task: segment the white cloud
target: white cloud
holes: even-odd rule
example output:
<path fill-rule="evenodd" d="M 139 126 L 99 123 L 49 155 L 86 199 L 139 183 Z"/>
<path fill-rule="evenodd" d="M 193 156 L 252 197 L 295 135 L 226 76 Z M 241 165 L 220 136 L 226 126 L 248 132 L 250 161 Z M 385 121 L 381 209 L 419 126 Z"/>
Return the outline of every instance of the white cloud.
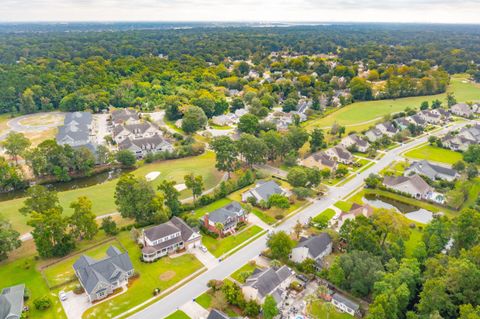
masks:
<path fill-rule="evenodd" d="M 480 14 L 480 0 L 453 1 L 449 0 L 326 0 L 235 0 L 76 0 L 3 0 L 0 9 L 0 21 L 349 21 L 412 22 L 478 23 Z"/>

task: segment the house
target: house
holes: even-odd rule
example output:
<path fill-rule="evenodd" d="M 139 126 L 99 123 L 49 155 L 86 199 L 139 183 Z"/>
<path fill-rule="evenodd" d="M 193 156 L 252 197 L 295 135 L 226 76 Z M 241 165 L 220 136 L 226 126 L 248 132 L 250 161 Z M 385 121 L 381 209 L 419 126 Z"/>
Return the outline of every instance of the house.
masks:
<path fill-rule="evenodd" d="M 435 108 L 437 109 L 433 109 L 430 111 L 431 113 L 439 115 L 445 121 L 450 119 L 451 117 L 450 111 L 442 108 Z"/>
<path fill-rule="evenodd" d="M 420 115 L 415 114 L 406 118 L 410 123 L 420 127 L 425 127 L 427 123 Z"/>
<path fill-rule="evenodd" d="M 420 111 L 418 114 L 424 121 L 430 124 L 433 124 L 438 125 L 443 123 L 444 122 L 441 115 L 437 113 L 435 113 L 429 110 L 422 110 L 424 111 Z"/>
<path fill-rule="evenodd" d="M 171 144 L 165 139 L 158 135 L 153 135 L 155 136 L 150 137 L 135 139 L 128 138 L 118 144 L 119 150 L 128 150 L 135 154 L 137 158 L 141 158 L 145 156 L 149 153 L 166 152 L 172 152 L 174 149 L 173 145 Z"/>
<path fill-rule="evenodd" d="M 425 160 L 421 160 L 423 161 L 413 162 L 405 171 L 405 175 L 419 174 L 427 177 L 432 180 L 443 179 L 441 180 L 452 181 L 459 177 L 458 172 L 451 168 L 446 167 L 431 163 Z"/>
<path fill-rule="evenodd" d="M 425 182 L 418 174 L 415 174 L 411 176 L 398 176 L 400 177 L 388 176 L 384 177 L 383 184 L 388 188 L 404 193 L 406 193 L 418 199 L 428 199 L 430 195 L 435 190 Z"/>
<path fill-rule="evenodd" d="M 25 286 L 23 283 L 18 285 L 5 288 L 1 291 L 0 298 L 0 319 L 18 319 L 22 318 L 22 313 L 24 308 Z"/>
<path fill-rule="evenodd" d="M 298 116 L 298 118 L 299 122 L 303 122 L 307 120 L 307 116 L 303 113 L 301 113 L 297 111 L 292 111 L 287 113 L 279 111 L 278 111 L 271 113 L 266 117 L 264 121 L 271 122 L 275 124 L 277 128 L 277 130 L 287 130 L 289 126 L 293 124 L 294 122 L 295 117 Z"/>
<path fill-rule="evenodd" d="M 268 201 L 271 195 L 276 194 L 284 195 L 285 196 L 289 196 L 289 193 L 284 189 L 275 181 L 271 180 L 272 181 L 262 181 L 258 182 L 256 186 L 253 188 L 244 192 L 242 195 L 242 201 L 245 202 L 252 197 L 258 202 L 262 201 Z"/>
<path fill-rule="evenodd" d="M 348 164 L 352 164 L 354 159 L 353 155 L 343 146 L 342 145 L 338 145 L 333 147 L 326 150 L 325 153 L 332 159 L 340 163 L 348 165 Z"/>
<path fill-rule="evenodd" d="M 117 289 L 126 286 L 130 277 L 134 274 L 134 269 L 131 261 L 128 252 L 122 253 L 119 249 L 114 246 L 110 246 L 107 251 L 107 257 L 101 260 L 96 260 L 83 254 L 74 264 L 73 267 L 76 275 L 81 285 L 87 294 L 90 302 L 102 299 L 113 293 Z"/>
<path fill-rule="evenodd" d="M 92 121 L 93 118 L 91 113 L 87 112 L 70 112 L 65 115 L 64 124 L 58 128 L 58 132 L 56 136 L 56 140 L 59 145 L 69 145 L 73 147 L 79 147 L 84 146 L 91 143 L 91 139 Z"/>
<path fill-rule="evenodd" d="M 206 319 L 231 319 L 231 317 L 230 317 L 221 311 L 220 311 L 216 309 L 212 309 Z"/>
<path fill-rule="evenodd" d="M 364 133 L 366 134 L 365 135 L 370 142 L 374 142 L 378 140 L 383 137 L 383 133 L 378 129 L 377 128 L 373 128 Z"/>
<path fill-rule="evenodd" d="M 175 216 L 167 222 L 144 230 L 141 237 L 141 241 L 144 246 L 142 252 L 143 260 L 149 262 L 154 261 L 168 254 L 176 252 L 183 249 L 191 249 L 200 245 L 201 245 L 201 236 L 197 230 L 193 229 L 180 218 Z"/>
<path fill-rule="evenodd" d="M 407 129 L 410 123 L 405 117 L 401 117 L 394 120 L 395 123 L 397 127 L 401 131 Z"/>
<path fill-rule="evenodd" d="M 211 121 L 214 125 L 223 126 L 227 126 L 233 124 L 234 124 L 236 116 L 232 113 L 227 113 L 229 114 L 224 114 L 217 116 L 213 116 L 211 120 Z"/>
<path fill-rule="evenodd" d="M 391 123 L 393 122 L 385 122 L 383 123 L 378 124 L 374 127 L 377 128 L 382 134 L 386 135 L 391 138 L 392 137 L 400 131 Z"/>
<path fill-rule="evenodd" d="M 136 124 L 140 122 L 140 116 L 138 112 L 132 109 L 116 109 L 111 112 L 111 118 L 112 122 L 114 125 L 123 124 Z"/>
<path fill-rule="evenodd" d="M 353 148 L 359 151 L 360 152 L 365 153 L 369 149 L 370 145 L 369 143 L 355 134 L 351 134 L 342 139 L 341 144 L 346 148 Z"/>
<path fill-rule="evenodd" d="M 302 238 L 295 248 L 293 248 L 291 253 L 289 257 L 293 262 L 297 263 L 301 263 L 307 259 L 311 259 L 315 261 L 318 269 L 320 269 L 322 260 L 324 257 L 330 255 L 332 251 L 332 240 L 330 236 L 326 233 L 321 233 L 321 234 L 308 238 Z"/>
<path fill-rule="evenodd" d="M 464 103 L 457 103 L 451 107 L 451 112 L 456 115 L 459 116 L 468 118 L 472 116 L 473 116 L 474 113 L 472 109 L 468 104 Z"/>
<path fill-rule="evenodd" d="M 341 294 L 337 292 L 333 294 L 331 302 L 336 308 L 342 312 L 344 312 L 354 316 L 359 312 L 360 307 L 358 303 L 352 301 Z"/>
<path fill-rule="evenodd" d="M 373 207 L 367 204 L 365 205 L 360 205 L 356 203 L 354 203 L 348 212 L 342 211 L 339 217 L 339 223 L 338 227 L 340 228 L 346 220 L 352 220 L 358 217 L 359 216 L 363 216 L 367 218 L 371 217 L 374 211 Z"/>
<path fill-rule="evenodd" d="M 476 123 L 475 125 L 468 127 L 464 127 L 458 132 L 458 136 L 460 136 L 466 139 L 476 142 L 477 144 L 480 143 L 480 124 Z"/>
<path fill-rule="evenodd" d="M 141 122 L 133 124 L 117 125 L 113 128 L 113 139 L 117 144 L 129 138 L 132 139 L 138 139 L 151 137 L 157 134 L 160 135 L 161 133 L 158 129 L 149 122 L 145 121 L 146 122 Z"/>
<path fill-rule="evenodd" d="M 269 268 L 262 270 L 256 269 L 251 276 L 247 278 L 245 284 L 241 287 L 246 300 L 253 300 L 263 305 L 264 300 L 267 295 L 271 295 L 278 304 L 285 297 L 285 289 L 289 286 L 293 279 L 295 274 L 293 270 L 286 266 L 283 266 L 277 269 L 273 268 Z"/>
<path fill-rule="evenodd" d="M 304 159 L 301 163 L 303 165 L 311 168 L 316 167 L 320 169 L 328 168 L 328 169 L 332 171 L 336 170 L 337 166 L 337 161 L 333 159 L 329 156 L 323 151 L 319 151 L 319 152 L 314 153 Z"/>
<path fill-rule="evenodd" d="M 452 150 L 457 151 L 466 151 L 470 145 L 475 144 L 480 144 L 480 124 L 475 124 L 475 125 L 468 127 L 463 127 L 456 135 L 450 134 L 446 135 L 442 140 L 443 146 Z"/>
<path fill-rule="evenodd" d="M 238 223 L 245 222 L 247 221 L 247 213 L 239 203 L 234 201 L 228 204 L 205 215 L 201 218 L 203 226 L 210 231 L 219 234 L 221 237 L 230 233 L 234 233 Z M 216 228 L 218 224 L 222 225 L 221 229 Z"/>

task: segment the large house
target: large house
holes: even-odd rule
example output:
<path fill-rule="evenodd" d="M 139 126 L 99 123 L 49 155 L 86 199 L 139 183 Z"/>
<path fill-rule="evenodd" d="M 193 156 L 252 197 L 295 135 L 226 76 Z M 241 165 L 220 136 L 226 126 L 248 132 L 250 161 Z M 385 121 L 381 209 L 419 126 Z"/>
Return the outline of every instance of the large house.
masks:
<path fill-rule="evenodd" d="M 105 298 L 119 288 L 126 286 L 130 277 L 134 274 L 134 269 L 127 251 L 123 253 L 114 246 L 110 246 L 107 251 L 107 258 L 100 260 L 96 260 L 83 254 L 74 264 L 73 267 L 76 275 L 81 285 L 87 294 L 90 301 L 91 302 Z"/>
<path fill-rule="evenodd" d="M 358 217 L 359 216 L 363 216 L 368 218 L 371 217 L 374 211 L 373 207 L 367 204 L 365 205 L 360 205 L 356 203 L 354 203 L 348 212 L 342 211 L 339 217 L 339 223 L 338 228 L 340 228 L 346 220 L 352 220 Z"/>
<path fill-rule="evenodd" d="M 401 131 L 407 129 L 410 123 L 411 122 L 404 117 L 401 117 L 394 120 L 394 121 L 397 127 Z"/>
<path fill-rule="evenodd" d="M 145 121 L 146 122 L 142 122 L 134 124 L 116 125 L 113 130 L 113 137 L 114 141 L 118 144 L 127 139 L 138 139 L 151 137 L 157 134 L 162 134 L 159 130 L 149 122 Z"/>
<path fill-rule="evenodd" d="M 181 219 L 175 216 L 170 221 L 150 228 L 143 231 L 141 241 L 144 246 L 142 252 L 143 260 L 149 262 L 154 261 L 168 254 L 174 253 L 183 249 L 190 249 L 199 246 L 201 243 L 201 236 L 197 230 L 193 229 Z"/>
<path fill-rule="evenodd" d="M 411 176 L 398 176 L 400 177 L 388 176 L 384 177 L 383 183 L 386 187 L 400 192 L 409 194 L 414 197 L 418 199 L 428 199 L 431 195 L 433 193 L 434 189 L 425 182 L 418 174 L 415 174 Z"/>
<path fill-rule="evenodd" d="M 374 142 L 378 140 L 383 137 L 384 134 L 380 130 L 376 128 L 373 128 L 365 132 L 365 135 L 369 141 L 373 143 Z"/>
<path fill-rule="evenodd" d="M 92 150 L 93 146 L 91 141 L 92 119 L 93 119 L 92 114 L 88 112 L 71 112 L 66 114 L 63 126 L 58 127 L 58 132 L 56 136 L 56 140 L 59 145 L 69 145 L 75 148 L 80 147 L 86 147 Z"/>
<path fill-rule="evenodd" d="M 341 144 L 346 148 L 353 148 L 359 151 L 360 152 L 365 153 L 369 149 L 370 145 L 367 141 L 361 138 L 357 135 L 355 134 L 351 134 L 342 139 Z"/>
<path fill-rule="evenodd" d="M 277 269 L 273 268 L 269 268 L 262 270 L 256 269 L 250 277 L 248 277 L 245 283 L 241 288 L 246 300 L 253 300 L 262 305 L 267 295 L 271 295 L 278 304 L 284 297 L 286 288 L 289 286 L 293 279 L 295 274 L 293 270 L 286 266 Z"/>
<path fill-rule="evenodd" d="M 174 146 L 161 136 L 156 134 L 150 137 L 141 138 L 135 139 L 128 138 L 124 140 L 120 143 L 118 145 L 119 150 L 128 150 L 135 154 L 137 158 L 141 158 L 145 156 L 149 153 L 166 152 L 166 151 L 171 152 L 174 150 Z"/>
<path fill-rule="evenodd" d="M 450 134 L 446 135 L 442 140 L 443 146 L 452 150 L 457 151 L 466 151 L 470 145 L 476 144 L 480 144 L 480 124 L 475 124 L 475 125 L 468 127 L 463 127 L 456 135 Z"/>
<path fill-rule="evenodd" d="M 425 160 L 421 160 L 423 161 L 413 162 L 410 167 L 405 170 L 405 175 L 419 174 L 427 177 L 433 180 L 440 179 L 450 181 L 452 181 L 459 177 L 458 172 L 453 169 L 435 164 L 429 162 Z"/>
<path fill-rule="evenodd" d="M 322 260 L 324 257 L 330 255 L 332 251 L 332 240 L 330 236 L 326 233 L 321 233 L 321 234 L 307 238 L 302 238 L 295 248 L 293 248 L 289 258 L 296 263 L 301 263 L 307 259 L 311 259 L 315 261 L 318 269 L 320 269 Z"/>
<path fill-rule="evenodd" d="M 360 307 L 358 303 L 352 301 L 341 294 L 339 293 L 334 293 L 332 297 L 331 303 L 339 310 L 354 316 L 359 312 Z"/>
<path fill-rule="evenodd" d="M 353 155 L 343 146 L 342 145 L 338 145 L 333 147 L 326 150 L 325 152 L 330 158 L 335 160 L 336 161 L 343 164 L 352 164 L 354 159 Z"/>
<path fill-rule="evenodd" d="M 438 125 L 443 123 L 444 121 L 442 118 L 441 114 L 434 112 L 433 112 L 430 110 L 422 110 L 424 111 L 420 111 L 418 114 L 423 120 L 430 124 L 434 124 Z"/>
<path fill-rule="evenodd" d="M 220 236 L 224 236 L 231 233 L 234 233 L 238 223 L 245 222 L 247 221 L 247 213 L 242 207 L 239 203 L 234 201 L 226 205 L 207 214 L 202 217 L 202 223 L 205 228 L 212 232 L 219 234 Z M 216 226 L 219 224 L 223 226 L 220 229 Z"/>
<path fill-rule="evenodd" d="M 472 109 L 468 104 L 464 103 L 457 103 L 451 107 L 451 112 L 456 115 L 459 116 L 468 118 L 472 116 L 473 116 L 474 113 Z"/>
<path fill-rule="evenodd" d="M 377 128 L 382 134 L 386 135 L 391 138 L 392 137 L 400 131 L 390 122 L 385 122 L 383 123 L 378 124 L 374 127 Z"/>
<path fill-rule="evenodd" d="M 312 168 L 315 167 L 321 169 L 327 168 L 332 171 L 336 170 L 337 166 L 337 161 L 336 161 L 329 156 L 323 151 L 319 151 L 315 153 L 314 153 L 307 157 L 302 161 L 302 165 Z"/>
<path fill-rule="evenodd" d="M 24 308 L 25 286 L 23 283 L 18 285 L 5 288 L 1 291 L 0 298 L 0 319 L 20 319 Z"/>
<path fill-rule="evenodd" d="M 138 112 L 132 109 L 116 109 L 111 112 L 111 116 L 112 122 L 115 125 L 122 124 L 120 125 L 127 124 L 136 124 L 140 122 L 140 116 Z"/>
<path fill-rule="evenodd" d="M 289 193 L 284 189 L 275 181 L 271 180 L 272 181 L 262 181 L 258 182 L 256 186 L 253 188 L 244 192 L 242 195 L 242 201 L 245 202 L 252 197 L 258 202 L 262 201 L 268 201 L 271 195 L 276 194 L 284 195 L 285 196 L 289 196 Z"/>
<path fill-rule="evenodd" d="M 415 114 L 406 118 L 410 123 L 420 127 L 425 127 L 427 123 L 422 116 L 418 115 L 419 114 Z"/>

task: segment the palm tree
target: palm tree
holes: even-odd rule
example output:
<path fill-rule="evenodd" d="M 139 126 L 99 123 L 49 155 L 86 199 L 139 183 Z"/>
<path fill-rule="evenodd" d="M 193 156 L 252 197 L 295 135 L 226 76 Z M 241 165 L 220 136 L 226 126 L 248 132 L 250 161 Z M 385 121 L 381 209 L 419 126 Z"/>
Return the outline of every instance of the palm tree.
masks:
<path fill-rule="evenodd" d="M 223 235 L 224 225 L 222 223 L 218 222 L 216 224 L 215 222 L 215 227 L 219 232 L 223 237 Z"/>

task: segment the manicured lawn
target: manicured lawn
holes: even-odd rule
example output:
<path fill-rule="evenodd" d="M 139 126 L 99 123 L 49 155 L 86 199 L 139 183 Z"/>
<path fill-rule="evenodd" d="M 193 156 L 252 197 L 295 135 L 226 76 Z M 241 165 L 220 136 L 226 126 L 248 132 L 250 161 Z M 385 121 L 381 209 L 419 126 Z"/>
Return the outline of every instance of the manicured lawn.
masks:
<path fill-rule="evenodd" d="M 350 209 L 352 205 L 351 203 L 343 201 L 339 201 L 334 204 L 334 206 L 335 206 L 343 211 L 348 212 Z"/>
<path fill-rule="evenodd" d="M 273 223 L 277 222 L 277 219 L 276 219 L 265 212 L 256 208 L 255 207 L 252 211 L 252 213 L 262 220 L 264 222 L 270 225 L 275 224 Z"/>
<path fill-rule="evenodd" d="M 0 264 L 0 289 L 6 287 L 24 283 L 30 293 L 30 297 L 26 304 L 30 308 L 29 315 L 29 319 L 62 319 L 66 318 L 59 300 L 57 296 L 58 291 L 50 291 L 40 273 L 36 268 L 37 266 L 37 261 L 32 257 L 18 259 L 13 262 Z M 34 308 L 33 301 L 38 298 L 45 297 L 49 297 L 52 302 L 52 307 L 44 311 L 41 311 Z"/>
<path fill-rule="evenodd" d="M 315 319 L 350 319 L 355 318 L 349 314 L 338 312 L 332 304 L 327 305 L 327 302 L 320 300 L 316 300 L 309 305 L 307 311 L 310 316 Z"/>
<path fill-rule="evenodd" d="M 256 268 L 260 268 L 258 266 L 252 263 L 248 263 L 243 266 L 230 275 L 230 277 L 243 284 L 245 281 L 243 277 L 242 279 L 242 274 L 245 273 L 253 273 L 253 272 Z"/>
<path fill-rule="evenodd" d="M 396 176 L 400 176 L 403 175 L 405 170 L 409 165 L 406 161 L 396 161 L 381 171 L 380 174 L 385 175 L 386 173 L 390 173 Z"/>
<path fill-rule="evenodd" d="M 407 257 L 412 257 L 413 252 L 418 243 L 418 242 L 422 241 L 422 239 L 423 231 L 418 228 L 418 225 L 415 229 L 410 229 L 410 235 L 409 240 L 405 242 L 405 253 Z"/>
<path fill-rule="evenodd" d="M 206 292 L 196 298 L 195 299 L 196 302 L 201 306 L 206 309 L 210 308 L 210 304 L 211 306 L 213 296 L 208 292 Z"/>
<path fill-rule="evenodd" d="M 65 283 L 73 278 L 76 278 L 73 268 L 73 264 L 77 261 L 79 257 L 83 254 L 98 260 L 106 257 L 106 252 L 108 248 L 112 245 L 116 247 L 121 250 L 121 247 L 117 241 L 110 241 L 108 242 L 88 250 L 81 254 L 74 255 L 71 257 L 55 264 L 43 270 L 44 275 L 48 282 L 50 287 L 58 285 Z"/>
<path fill-rule="evenodd" d="M 159 288 L 163 291 L 202 268 L 203 266 L 193 255 L 185 254 L 175 258 L 165 257 L 153 263 L 142 263 L 140 260 L 141 250 L 132 239 L 129 232 L 125 232 L 120 234 L 117 238 L 128 251 L 134 267 L 135 271 L 141 274 L 139 278 L 132 281 L 127 292 L 88 310 L 82 317 L 85 318 L 102 318 L 113 317 L 120 314 L 133 307 L 153 297 L 153 289 Z"/>
<path fill-rule="evenodd" d="M 403 154 L 407 157 L 417 159 L 423 159 L 441 163 L 450 164 L 450 165 L 455 163 L 463 158 L 461 153 L 442 148 L 435 146 L 428 145 L 424 145 L 424 146 L 411 150 Z"/>
<path fill-rule="evenodd" d="M 334 214 L 336 214 L 334 210 L 330 208 L 328 208 L 318 215 L 313 218 L 314 220 L 318 220 L 320 218 L 325 220 L 328 221 L 336 215 Z"/>
<path fill-rule="evenodd" d="M 163 179 L 172 180 L 182 184 L 184 175 L 193 172 L 198 175 L 202 175 L 204 179 L 205 189 L 213 187 L 220 181 L 222 174 L 215 169 L 215 156 L 213 152 L 207 152 L 199 156 L 167 161 L 163 161 L 145 165 L 134 171 L 133 174 L 143 177 L 150 172 L 157 171 L 162 174 L 151 184 L 156 188 Z M 116 211 L 116 207 L 114 201 L 114 193 L 116 184 L 118 179 L 110 181 L 90 187 L 77 189 L 58 193 L 60 203 L 63 207 L 66 214 L 71 214 L 72 210 L 69 206 L 71 202 L 82 196 L 86 196 L 93 202 L 93 212 L 98 216 L 110 213 Z M 23 206 L 24 198 L 19 198 L 13 200 L 5 201 L 0 203 L 3 216 L 10 221 L 15 229 L 21 233 L 25 233 L 31 229 L 25 224 L 28 217 L 23 215 L 17 211 Z M 186 190 L 181 193 L 183 198 L 191 196 L 191 192 Z"/>
<path fill-rule="evenodd" d="M 446 98 L 446 93 L 436 95 L 411 97 L 396 99 L 392 99 L 375 101 L 357 102 L 338 109 L 337 111 L 333 112 L 322 118 L 305 122 L 304 127 L 308 130 L 312 130 L 317 127 L 329 129 L 335 121 L 342 125 L 347 125 L 347 131 L 353 130 L 360 131 L 365 129 L 374 124 L 376 119 L 380 120 L 385 115 L 397 112 L 402 111 L 407 107 L 419 107 L 422 101 L 431 101 L 438 99 L 445 102 Z M 467 101 L 478 100 L 480 95 L 480 85 L 469 83 L 462 83 L 465 79 L 466 75 L 456 75 L 452 77 L 448 92 L 454 92 L 457 101 Z M 367 121 L 372 121 L 368 123 L 363 123 Z"/>
<path fill-rule="evenodd" d="M 190 317 L 182 311 L 180 310 L 178 310 L 176 311 L 170 315 L 164 318 L 167 319 L 190 319 Z"/>
<path fill-rule="evenodd" d="M 194 211 L 194 215 L 196 218 L 200 218 L 206 214 L 229 204 L 229 203 L 233 201 L 227 198 L 223 198 L 208 205 L 198 209 Z"/>
<path fill-rule="evenodd" d="M 218 238 L 216 239 L 210 236 L 206 235 L 202 236 L 202 242 L 206 247 L 215 257 L 219 257 L 231 250 L 237 247 L 246 241 L 250 239 L 263 230 L 261 227 L 254 225 L 234 235 L 229 236 L 224 238 Z"/>

